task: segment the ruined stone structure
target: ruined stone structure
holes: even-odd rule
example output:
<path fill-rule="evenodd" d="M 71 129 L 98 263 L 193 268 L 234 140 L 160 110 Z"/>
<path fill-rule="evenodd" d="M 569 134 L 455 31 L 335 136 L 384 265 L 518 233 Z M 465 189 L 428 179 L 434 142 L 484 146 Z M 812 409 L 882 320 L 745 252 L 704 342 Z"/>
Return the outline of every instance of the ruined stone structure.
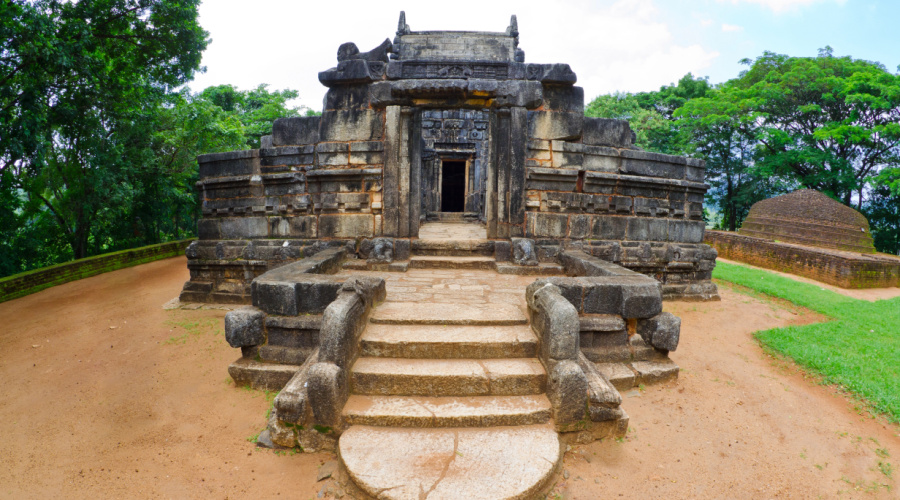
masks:
<path fill-rule="evenodd" d="M 868 222 L 861 213 L 815 190 L 803 189 L 755 203 L 738 232 L 743 235 L 809 246 L 835 249 L 863 253 L 875 253 Z"/>
<path fill-rule="evenodd" d="M 814 190 L 804 189 L 755 203 L 737 234 L 717 231 L 706 232 L 705 241 L 714 246 L 721 256 L 759 266 L 808 277 L 820 281 L 845 288 L 872 288 L 900 286 L 900 259 L 875 252 L 868 222 L 862 214 Z"/>
<path fill-rule="evenodd" d="M 625 435 L 629 420 L 618 391 L 676 378 L 679 368 L 668 358 L 680 339 L 680 319 L 661 310 L 663 297 L 702 300 L 718 298 L 710 277 L 717 253 L 702 242 L 703 162 L 639 151 L 626 122 L 584 118 L 582 93 L 568 64 L 525 64 L 514 15 L 506 32 L 412 32 L 401 14 L 397 37 L 364 54 L 350 42 L 339 47 L 337 66 L 318 75 L 327 88 L 322 117 L 279 119 L 259 150 L 200 156 L 202 211 L 199 240 L 187 250 L 191 275 L 181 300 L 250 303 L 225 315 L 226 340 L 243 354 L 228 370 L 236 383 L 280 391 L 261 443 L 269 446 L 338 449 L 346 484 L 360 498 L 533 498 L 549 484 L 561 460 L 560 444 Z M 440 284 L 444 303 L 386 284 L 401 273 L 417 276 L 410 283 L 431 282 L 435 268 L 468 270 L 469 287 Z M 494 303 L 476 298 L 501 275 L 537 275 Z"/>
<path fill-rule="evenodd" d="M 198 242 L 187 251 L 191 277 L 182 294 L 182 301 L 250 303 L 250 281 L 269 269 L 313 254 L 327 247 L 345 245 L 364 258 L 371 238 L 385 238 L 395 261 L 405 261 L 422 223 L 429 220 L 470 220 L 484 223 L 496 262 L 508 262 L 512 256 L 510 238 L 526 238 L 538 261 L 554 261 L 561 248 L 576 248 L 659 280 L 666 298 L 710 299 L 717 295 L 709 279 L 716 254 L 703 242 L 704 163 L 699 160 L 646 152 L 633 147 L 633 134 L 625 121 L 584 118 L 584 96 L 569 65 L 525 63 L 515 21 L 502 33 L 456 32 L 413 32 L 402 20 L 394 40 L 363 54 L 351 43 L 340 46 L 336 67 L 319 73 L 319 80 L 328 88 L 321 117 L 278 119 L 260 149 L 200 156 L 202 213 Z"/>

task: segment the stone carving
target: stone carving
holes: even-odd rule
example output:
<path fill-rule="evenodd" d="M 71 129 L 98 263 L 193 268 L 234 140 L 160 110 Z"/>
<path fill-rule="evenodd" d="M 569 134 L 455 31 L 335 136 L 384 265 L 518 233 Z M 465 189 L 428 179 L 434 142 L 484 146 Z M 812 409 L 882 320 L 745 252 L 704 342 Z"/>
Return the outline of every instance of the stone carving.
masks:
<path fill-rule="evenodd" d="M 363 240 L 360 246 L 360 254 L 364 256 L 369 263 L 389 263 L 393 262 L 394 256 L 394 242 L 392 238 L 375 238 Z"/>
<path fill-rule="evenodd" d="M 513 262 L 518 265 L 525 266 L 537 266 L 539 263 L 535 248 L 535 244 L 534 240 L 523 238 L 512 238 L 511 241 L 513 252 Z"/>
<path fill-rule="evenodd" d="M 389 60 L 388 54 L 392 51 L 392 43 L 389 39 L 385 39 L 379 46 L 365 53 L 360 53 L 358 48 L 354 43 L 350 42 L 345 43 L 339 46 L 336 59 L 340 62 L 350 60 L 362 60 L 372 62 L 382 62 L 387 63 Z"/>
<path fill-rule="evenodd" d="M 399 17 L 398 26 L 396 34 L 398 37 L 403 35 L 410 34 L 410 28 L 406 21 L 405 11 L 401 11 Z"/>
<path fill-rule="evenodd" d="M 186 257 L 189 259 L 195 259 L 199 258 L 199 243 L 196 241 L 192 241 L 188 246 L 185 252 Z"/>
<path fill-rule="evenodd" d="M 402 78 L 415 79 L 442 78 L 471 78 L 503 80 L 508 78 L 509 69 L 507 64 L 478 63 L 468 64 L 456 64 L 434 63 L 417 62 L 402 65 Z"/>

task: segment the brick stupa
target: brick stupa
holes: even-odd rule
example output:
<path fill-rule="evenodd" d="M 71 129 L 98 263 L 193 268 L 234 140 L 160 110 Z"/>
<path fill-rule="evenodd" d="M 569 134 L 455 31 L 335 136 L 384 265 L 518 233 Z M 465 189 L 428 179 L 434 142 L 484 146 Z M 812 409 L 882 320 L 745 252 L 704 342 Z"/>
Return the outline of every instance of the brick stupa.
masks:
<path fill-rule="evenodd" d="M 868 222 L 861 213 L 836 201 L 824 194 L 814 190 L 804 189 L 758 202 L 752 206 L 748 216 L 739 230 L 739 234 L 797 244 L 863 253 L 875 253 L 873 242 Z"/>

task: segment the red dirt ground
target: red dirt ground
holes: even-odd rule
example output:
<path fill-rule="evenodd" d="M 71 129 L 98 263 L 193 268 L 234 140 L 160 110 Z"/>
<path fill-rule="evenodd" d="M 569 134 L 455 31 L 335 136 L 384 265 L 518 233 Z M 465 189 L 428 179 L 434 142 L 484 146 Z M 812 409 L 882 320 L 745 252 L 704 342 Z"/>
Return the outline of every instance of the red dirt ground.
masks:
<path fill-rule="evenodd" d="M 0 405 L 0 433 L 4 444 L 0 459 L 0 498 L 213 498 L 316 498 L 320 492 L 328 499 L 331 480 L 315 482 L 319 465 L 334 458 L 331 454 L 281 454 L 257 449 L 248 439 L 264 427 L 268 402 L 262 393 L 234 387 L 227 379 L 226 366 L 239 356 L 222 338 L 222 310 L 163 310 L 162 305 L 177 295 L 188 274 L 182 257 L 113 272 L 53 288 L 0 305 L 0 344 L 5 354 L 0 360 L 0 376 L 5 382 Z M 683 368 L 678 382 L 623 394 L 623 406 L 632 418 L 628 437 L 575 447 L 565 454 L 564 472 L 548 498 L 897 498 L 900 428 L 871 417 L 845 397 L 802 376 L 792 365 L 767 357 L 752 338 L 752 331 L 823 319 L 811 313 L 754 299 L 722 287 L 721 303 L 667 303 L 666 308 L 683 318 L 681 346 L 671 357 Z"/>

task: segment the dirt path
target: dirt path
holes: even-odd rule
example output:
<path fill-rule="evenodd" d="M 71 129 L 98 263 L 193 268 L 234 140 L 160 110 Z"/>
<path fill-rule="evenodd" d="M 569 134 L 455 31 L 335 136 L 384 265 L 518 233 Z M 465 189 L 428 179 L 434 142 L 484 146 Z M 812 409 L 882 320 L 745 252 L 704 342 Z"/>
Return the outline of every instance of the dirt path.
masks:
<path fill-rule="evenodd" d="M 624 440 L 600 442 L 568 451 L 563 464 L 569 478 L 559 483 L 550 498 L 578 499 L 621 498 L 898 498 L 897 468 L 900 463 L 900 428 L 871 417 L 832 389 L 805 379 L 792 365 L 767 356 L 753 339 L 751 332 L 791 324 L 804 324 L 825 319 L 814 313 L 797 309 L 789 310 L 739 294 L 720 284 L 721 302 L 702 303 L 668 302 L 664 308 L 682 318 L 681 343 L 671 357 L 683 369 L 677 382 L 623 394 L 623 406 L 631 417 L 629 434 Z"/>
<path fill-rule="evenodd" d="M 176 258 L 122 270 L 52 288 L 24 298 L 0 304 L 0 342 L 4 355 L 0 360 L 0 377 L 5 383 L 0 408 L 0 429 L 4 449 L 0 456 L 0 498 L 53 498 L 64 492 L 66 498 L 270 498 L 280 495 L 305 499 L 317 496 L 316 469 L 329 455 L 277 456 L 267 451 L 259 451 L 246 439 L 263 428 L 268 404 L 263 394 L 235 388 L 227 382 L 226 366 L 238 356 L 221 335 L 224 310 L 166 311 L 160 306 L 177 295 L 188 276 L 185 258 Z"/>
<path fill-rule="evenodd" d="M 255 448 L 247 439 L 262 429 L 269 404 L 261 393 L 235 388 L 226 381 L 226 366 L 239 355 L 223 341 L 220 310 L 163 310 L 161 306 L 177 295 L 187 276 L 185 258 L 175 258 L 77 281 L 0 305 L 1 378 L 5 382 L 0 407 L 0 433 L 4 444 L 0 459 L 0 498 L 43 498 L 64 492 L 66 498 L 314 498 L 329 481 L 315 482 L 319 465 L 334 458 L 329 454 L 279 454 Z M 796 314 L 724 289 L 722 303 L 667 303 L 667 309 L 683 317 L 682 344 L 672 357 L 683 369 L 679 382 L 623 395 L 633 430 L 626 439 L 573 448 L 565 457 L 566 479 L 561 480 L 553 494 L 563 498 L 724 498 L 897 497 L 897 485 L 879 469 L 878 462 L 900 465 L 898 428 L 855 413 L 851 403 L 766 357 L 751 337 L 751 331 L 817 319 L 807 314 Z"/>

